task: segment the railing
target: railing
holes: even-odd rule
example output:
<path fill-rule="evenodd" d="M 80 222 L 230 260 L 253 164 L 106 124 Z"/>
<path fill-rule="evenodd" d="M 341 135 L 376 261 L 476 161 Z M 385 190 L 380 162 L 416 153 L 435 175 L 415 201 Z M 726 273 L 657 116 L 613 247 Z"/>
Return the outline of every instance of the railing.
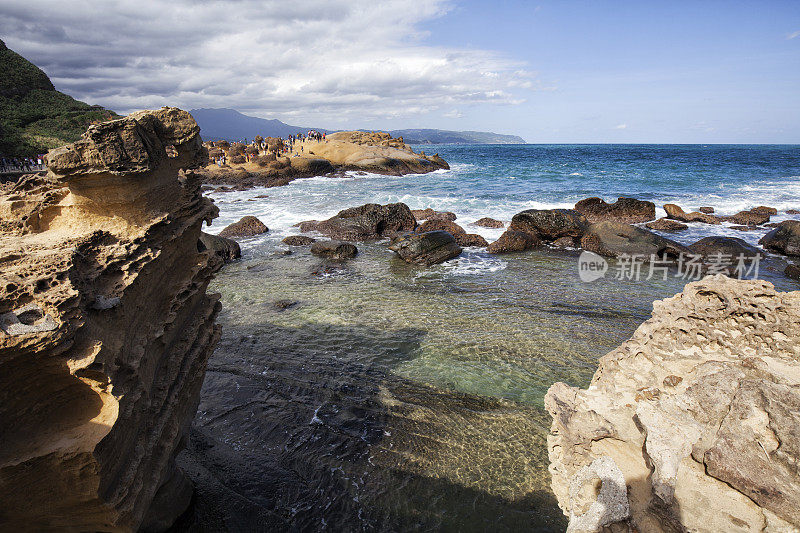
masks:
<path fill-rule="evenodd" d="M 0 174 L 22 174 L 36 172 L 46 171 L 47 169 L 46 165 L 42 164 L 8 164 L 4 165 L 0 164 Z"/>

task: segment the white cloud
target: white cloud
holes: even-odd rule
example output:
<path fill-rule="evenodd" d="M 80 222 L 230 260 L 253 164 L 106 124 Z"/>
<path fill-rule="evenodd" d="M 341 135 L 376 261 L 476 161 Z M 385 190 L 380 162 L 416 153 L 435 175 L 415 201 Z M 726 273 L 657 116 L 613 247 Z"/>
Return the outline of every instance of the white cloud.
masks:
<path fill-rule="evenodd" d="M 615 129 L 622 130 L 627 129 L 627 124 L 623 124 L 625 123 L 621 124 L 617 124 L 619 125 L 615 126 Z"/>
<path fill-rule="evenodd" d="M 786 35 L 787 40 L 790 40 L 800 37 L 800 31 L 796 31 Z"/>
<path fill-rule="evenodd" d="M 462 112 L 457 109 L 453 109 L 443 114 L 443 117 L 450 118 L 461 118 L 464 116 Z"/>
<path fill-rule="evenodd" d="M 0 29 L 7 45 L 42 67 L 60 89 L 80 99 L 124 112 L 169 104 L 184 107 L 229 107 L 261 116 L 306 117 L 335 122 L 352 117 L 364 120 L 427 113 L 467 104 L 484 103 L 505 105 L 521 103 L 526 92 L 537 88 L 530 83 L 535 74 L 525 70 L 525 65 L 490 51 L 429 46 L 424 44 L 425 33 L 418 30 L 419 23 L 444 15 L 450 7 L 446 0 L 304 0 L 300 2 L 268 0 L 174 1 L 140 0 L 65 2 L 59 0 L 5 1 Z"/>

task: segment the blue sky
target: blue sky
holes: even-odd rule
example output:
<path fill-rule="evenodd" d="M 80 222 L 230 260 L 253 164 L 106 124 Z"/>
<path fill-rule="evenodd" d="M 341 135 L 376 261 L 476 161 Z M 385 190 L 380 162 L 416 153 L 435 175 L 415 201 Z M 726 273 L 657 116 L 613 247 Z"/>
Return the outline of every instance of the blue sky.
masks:
<path fill-rule="evenodd" d="M 170 105 L 186 108 L 225 107 L 263 118 L 277 118 L 294 125 L 335 129 L 372 128 L 393 129 L 422 127 L 518 134 L 533 142 L 800 143 L 800 1 L 721 2 L 715 1 L 596 1 L 338 0 L 218 0 L 199 2 L 192 0 L 85 0 L 81 3 L 58 0 L 4 0 L 0 15 L 0 39 L 45 70 L 59 89 L 82 100 L 121 112 Z"/>

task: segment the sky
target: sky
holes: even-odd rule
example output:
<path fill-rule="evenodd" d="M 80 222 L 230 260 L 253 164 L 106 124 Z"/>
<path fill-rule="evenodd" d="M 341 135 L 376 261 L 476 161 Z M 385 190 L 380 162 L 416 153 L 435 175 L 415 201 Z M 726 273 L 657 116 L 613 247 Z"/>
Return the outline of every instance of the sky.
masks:
<path fill-rule="evenodd" d="M 83 0 L 1 0 L 0 5 L 0 40 L 42 68 L 58 89 L 84 101 L 121 112 L 171 105 L 184 108 L 223 107 L 296 125 L 332 129 L 375 128 L 428 128 L 489 131 L 520 135 L 529 142 L 674 143 L 800 143 L 800 0 L 744 2 L 704 0 L 686 1 L 614 1 L 304 0 Z"/>

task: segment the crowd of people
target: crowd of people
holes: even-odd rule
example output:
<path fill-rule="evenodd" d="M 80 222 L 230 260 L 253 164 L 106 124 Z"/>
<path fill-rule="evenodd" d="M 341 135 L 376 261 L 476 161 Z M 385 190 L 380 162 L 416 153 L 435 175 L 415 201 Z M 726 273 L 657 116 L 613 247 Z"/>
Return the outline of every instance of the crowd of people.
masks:
<path fill-rule="evenodd" d="M 0 156 L 0 173 L 32 172 L 46 170 L 44 159 L 44 155 L 39 155 L 35 157 L 27 157 L 23 158 Z"/>
<path fill-rule="evenodd" d="M 243 139 L 240 144 L 249 147 L 253 147 L 257 149 L 257 153 L 247 150 L 240 155 L 244 158 L 245 162 L 250 163 L 258 156 L 262 156 L 272 152 L 276 155 L 290 154 L 295 151 L 295 144 L 306 141 L 327 142 L 327 138 L 326 133 L 321 133 L 314 130 L 310 130 L 304 134 L 302 132 L 295 135 L 290 135 L 286 138 L 279 138 L 278 144 L 258 136 L 250 143 L 247 139 Z M 211 143 L 214 147 L 223 148 L 216 156 L 213 156 L 213 160 L 216 165 L 221 167 L 226 165 L 231 162 L 232 156 L 227 153 L 227 147 L 231 145 L 225 141 L 216 141 Z M 304 146 L 300 144 L 300 153 L 304 152 Z"/>

